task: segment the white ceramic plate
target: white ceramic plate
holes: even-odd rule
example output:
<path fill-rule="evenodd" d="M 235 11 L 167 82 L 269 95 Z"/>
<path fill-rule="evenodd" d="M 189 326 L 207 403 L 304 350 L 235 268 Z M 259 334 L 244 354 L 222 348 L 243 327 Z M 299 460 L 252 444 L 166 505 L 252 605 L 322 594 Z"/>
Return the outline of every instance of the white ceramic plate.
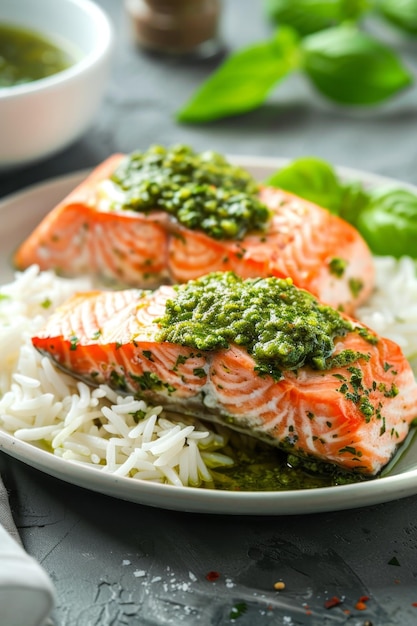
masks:
<path fill-rule="evenodd" d="M 394 500 L 417 493 L 417 444 L 412 443 L 402 461 L 393 468 L 392 475 L 366 482 L 343 486 L 304 490 L 277 492 L 234 492 L 200 489 L 157 484 L 107 474 L 92 466 L 82 465 L 56 457 L 32 444 L 20 441 L 10 434 L 0 430 L 0 449 L 27 464 L 61 480 L 98 492 L 137 503 L 182 511 L 225 514 L 281 515 L 310 513 L 360 507 Z M 0 203 L 0 284 L 9 281 L 14 277 L 10 259 L 12 252 L 39 222 L 41 218 L 85 177 L 86 172 L 79 172 L 35 186 L 7 198 Z M 248 157 L 229 157 L 235 162 L 247 168 L 258 179 L 263 180 L 288 160 Z M 360 180 L 368 186 L 382 185 L 394 181 L 382 177 L 340 167 L 337 171 L 347 179 Z M 412 456 L 416 457 L 415 469 L 406 469 L 413 466 Z M 413 189 L 417 194 L 417 188 L 409 185 L 401 185 Z"/>

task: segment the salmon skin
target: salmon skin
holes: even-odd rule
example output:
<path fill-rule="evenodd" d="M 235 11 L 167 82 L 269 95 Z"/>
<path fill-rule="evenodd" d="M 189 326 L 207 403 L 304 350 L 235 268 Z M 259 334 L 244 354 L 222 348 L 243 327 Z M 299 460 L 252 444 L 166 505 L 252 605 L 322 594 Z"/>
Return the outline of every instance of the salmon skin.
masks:
<path fill-rule="evenodd" d="M 187 228 L 163 210 L 154 210 L 147 214 L 125 209 L 110 209 L 100 198 L 100 184 L 109 179 L 125 155 L 115 153 L 95 169 L 88 177 L 45 217 L 18 249 L 14 257 L 14 265 L 20 270 L 36 263 L 42 270 L 51 269 L 64 276 L 93 275 L 122 287 L 154 288 L 165 283 L 182 283 L 214 271 L 233 271 L 244 278 L 260 276 L 292 277 L 296 285 L 313 293 L 322 301 L 350 313 L 368 297 L 374 285 L 374 269 L 371 253 L 358 232 L 348 223 L 316 205 L 284 191 L 268 187 L 260 187 L 259 198 L 270 210 L 272 215 L 265 232 L 249 233 L 239 240 L 217 240 L 200 231 Z"/>
<path fill-rule="evenodd" d="M 299 456 L 321 460 L 370 477 L 375 475 L 390 459 L 407 434 L 411 423 L 417 414 L 417 386 L 410 366 L 397 345 L 388 339 L 374 337 L 372 343 L 366 337 L 369 330 L 355 321 L 346 336 L 334 338 L 333 357 L 345 350 L 368 356 L 340 366 L 335 358 L 333 368 L 318 370 L 306 365 L 295 370 L 283 371 L 279 380 L 269 375 L 258 375 L 254 359 L 245 347 L 234 344 L 212 350 L 202 350 L 159 340 L 160 320 L 177 291 L 173 286 L 162 286 L 154 291 L 129 290 L 80 292 L 65 303 L 50 317 L 44 330 L 32 338 L 33 345 L 66 371 L 90 384 L 105 383 L 123 393 L 134 393 L 169 410 L 223 424 Z"/>

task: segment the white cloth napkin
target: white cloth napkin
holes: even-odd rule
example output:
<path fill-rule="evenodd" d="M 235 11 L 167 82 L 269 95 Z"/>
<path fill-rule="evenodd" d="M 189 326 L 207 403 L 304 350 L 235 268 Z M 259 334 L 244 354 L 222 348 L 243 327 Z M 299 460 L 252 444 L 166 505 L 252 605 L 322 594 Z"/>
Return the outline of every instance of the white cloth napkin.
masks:
<path fill-rule="evenodd" d="M 12 517 L 7 492 L 0 477 L 0 626 L 44 626 L 54 604 L 54 588 L 48 575 L 36 560 L 29 556 L 22 546 L 17 530 Z"/>

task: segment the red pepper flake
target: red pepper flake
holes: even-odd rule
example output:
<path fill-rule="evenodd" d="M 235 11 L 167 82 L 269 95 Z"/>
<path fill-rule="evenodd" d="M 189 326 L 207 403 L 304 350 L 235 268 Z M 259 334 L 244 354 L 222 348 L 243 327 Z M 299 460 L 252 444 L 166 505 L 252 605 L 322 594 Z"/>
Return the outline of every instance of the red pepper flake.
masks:
<path fill-rule="evenodd" d="M 206 579 L 211 582 L 214 582 L 220 578 L 220 573 L 216 571 L 209 571 L 206 575 Z"/>
<path fill-rule="evenodd" d="M 305 610 L 305 614 L 308 615 L 312 615 L 312 612 L 308 604 L 307 603 L 303 603 L 303 605 L 301 606 L 303 606 Z"/>
<path fill-rule="evenodd" d="M 327 609 L 329 609 L 339 605 L 343 602 L 342 601 L 339 597 L 335 596 L 332 597 L 324 602 L 324 607 Z"/>
<path fill-rule="evenodd" d="M 366 610 L 367 608 L 366 602 L 368 602 L 370 598 L 366 595 L 362 595 L 364 596 L 361 596 L 355 605 L 355 609 L 358 610 L 363 611 L 361 610 Z"/>
<path fill-rule="evenodd" d="M 368 602 L 370 600 L 369 596 L 364 595 L 359 598 L 359 602 Z"/>
<path fill-rule="evenodd" d="M 413 607 L 417 607 L 417 602 L 413 602 L 412 605 Z"/>

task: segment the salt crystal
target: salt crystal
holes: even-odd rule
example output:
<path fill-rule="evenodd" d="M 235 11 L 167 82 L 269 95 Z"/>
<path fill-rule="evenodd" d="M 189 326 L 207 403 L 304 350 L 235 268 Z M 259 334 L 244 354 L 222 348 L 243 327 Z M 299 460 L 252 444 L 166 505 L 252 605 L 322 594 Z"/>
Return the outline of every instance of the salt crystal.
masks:
<path fill-rule="evenodd" d="M 137 577 L 142 577 L 146 576 L 146 571 L 142 570 L 135 570 L 133 573 L 134 576 Z"/>

